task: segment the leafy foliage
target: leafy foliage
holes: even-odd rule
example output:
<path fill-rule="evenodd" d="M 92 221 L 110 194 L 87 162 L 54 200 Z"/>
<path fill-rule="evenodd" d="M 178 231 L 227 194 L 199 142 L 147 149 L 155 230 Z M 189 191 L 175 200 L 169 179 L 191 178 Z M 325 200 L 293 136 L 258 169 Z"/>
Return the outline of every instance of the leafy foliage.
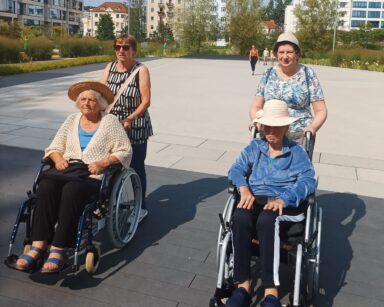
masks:
<path fill-rule="evenodd" d="M 185 0 L 185 8 L 181 12 L 177 14 L 176 20 L 180 20 L 175 25 L 178 37 L 180 38 L 184 49 L 190 52 L 200 52 L 204 42 L 211 40 L 216 40 L 219 30 L 218 22 L 216 18 L 212 13 L 212 9 L 215 5 L 214 0 Z"/>
<path fill-rule="evenodd" d="M 15 63 L 19 61 L 19 54 L 22 50 L 22 45 L 20 41 L 15 39 L 13 39 L 6 37 L 0 36 L 0 63 Z"/>
<path fill-rule="evenodd" d="M 231 43 L 238 51 L 241 55 L 246 55 L 252 44 L 258 45 L 258 43 L 264 36 L 262 33 L 262 29 L 261 8 L 259 0 L 228 0 L 226 5 L 227 9 L 227 17 L 229 20 L 227 28 Z"/>
<path fill-rule="evenodd" d="M 129 22 L 129 30 L 130 34 L 134 36 L 138 42 L 143 42 L 146 38 L 145 18 L 144 7 L 144 0 L 131 0 L 131 2 L 129 10 L 130 10 L 128 22 Z M 126 25 L 122 31 L 121 34 L 128 34 L 128 25 Z"/>
<path fill-rule="evenodd" d="M 285 10 L 286 6 L 291 3 L 291 0 L 269 0 L 267 6 L 263 8 L 262 13 L 264 21 L 265 20 L 275 20 L 276 24 L 282 27 L 284 26 Z"/>
<path fill-rule="evenodd" d="M 51 59 L 52 54 L 52 50 L 54 47 L 54 43 L 50 40 L 44 36 L 40 36 L 33 38 L 29 39 L 28 47 L 27 51 L 26 51 L 29 57 L 34 60 L 47 60 Z"/>
<path fill-rule="evenodd" d="M 97 35 L 96 35 L 99 40 L 111 40 L 115 38 L 114 31 L 115 28 L 114 25 L 112 18 L 109 14 L 102 14 L 99 19 L 99 22 L 97 26 Z"/>
<path fill-rule="evenodd" d="M 332 31 L 337 17 L 336 0 L 307 0 L 305 5 L 298 5 L 293 9 L 298 22 L 297 27 L 298 28 L 297 35 L 304 54 L 314 54 L 323 52 L 331 49 L 332 43 Z"/>

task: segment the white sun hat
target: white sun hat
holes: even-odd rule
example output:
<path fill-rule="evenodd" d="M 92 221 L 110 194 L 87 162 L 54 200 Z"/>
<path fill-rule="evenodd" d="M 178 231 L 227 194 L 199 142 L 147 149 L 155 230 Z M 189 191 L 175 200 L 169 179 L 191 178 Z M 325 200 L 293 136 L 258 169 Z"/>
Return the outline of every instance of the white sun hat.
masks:
<path fill-rule="evenodd" d="M 259 123 L 263 125 L 270 126 L 287 126 L 300 118 L 298 118 L 289 116 L 288 109 L 286 102 L 279 100 L 273 99 L 275 100 L 270 100 L 265 102 L 263 109 L 258 111 L 254 120 L 252 121 L 255 123 Z"/>
<path fill-rule="evenodd" d="M 281 34 L 280 34 L 276 42 L 273 47 L 273 52 L 275 52 L 276 54 L 278 47 L 286 43 L 290 43 L 296 45 L 299 50 L 300 51 L 301 51 L 300 49 L 299 42 L 295 35 L 291 32 L 285 32 Z"/>

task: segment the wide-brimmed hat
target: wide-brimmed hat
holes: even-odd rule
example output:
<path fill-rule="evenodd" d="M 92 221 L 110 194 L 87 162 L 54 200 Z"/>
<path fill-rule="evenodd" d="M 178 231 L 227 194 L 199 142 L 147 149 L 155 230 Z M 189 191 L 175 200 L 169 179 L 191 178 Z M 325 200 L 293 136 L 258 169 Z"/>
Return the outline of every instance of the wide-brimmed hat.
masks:
<path fill-rule="evenodd" d="M 287 32 L 280 34 L 276 42 L 273 47 L 273 52 L 276 53 L 279 46 L 285 43 L 290 43 L 296 45 L 299 50 L 299 52 L 301 52 L 298 39 L 296 37 L 292 32 Z"/>
<path fill-rule="evenodd" d="M 289 125 L 299 118 L 289 116 L 288 109 L 286 102 L 279 100 L 270 100 L 265 102 L 263 109 L 258 111 L 254 120 L 252 121 L 255 123 L 259 123 L 263 125 L 270 126 L 285 126 Z"/>
<path fill-rule="evenodd" d="M 109 87 L 102 83 L 98 81 L 82 81 L 74 84 L 69 87 L 68 92 L 68 96 L 71 100 L 76 101 L 76 100 L 80 93 L 81 93 L 88 90 L 93 90 L 101 94 L 106 100 L 108 104 L 110 104 L 114 101 L 114 97 L 113 93 L 109 88 Z"/>

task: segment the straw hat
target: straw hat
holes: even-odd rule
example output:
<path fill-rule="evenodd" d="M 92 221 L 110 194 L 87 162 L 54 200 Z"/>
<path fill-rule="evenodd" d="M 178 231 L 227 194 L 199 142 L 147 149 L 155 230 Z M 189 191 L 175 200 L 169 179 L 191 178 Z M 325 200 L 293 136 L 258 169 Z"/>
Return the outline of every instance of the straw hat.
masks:
<path fill-rule="evenodd" d="M 276 42 L 273 47 L 273 52 L 276 53 L 279 46 L 285 43 L 290 43 L 296 45 L 299 50 L 299 52 L 301 52 L 298 39 L 296 37 L 292 32 L 287 32 L 280 34 Z"/>
<path fill-rule="evenodd" d="M 255 123 L 259 123 L 263 125 L 270 126 L 287 126 L 300 118 L 291 117 L 289 116 L 288 109 L 286 102 L 279 100 L 270 100 L 264 103 L 263 110 L 259 110 L 256 114 L 256 118 L 252 121 Z"/>
<path fill-rule="evenodd" d="M 68 92 L 68 96 L 71 100 L 76 101 L 76 100 L 80 93 L 81 93 L 88 90 L 93 90 L 99 93 L 105 98 L 109 105 L 110 104 L 114 101 L 114 96 L 112 92 L 109 88 L 109 87 L 102 83 L 98 81 L 82 81 L 74 84 L 69 87 Z"/>

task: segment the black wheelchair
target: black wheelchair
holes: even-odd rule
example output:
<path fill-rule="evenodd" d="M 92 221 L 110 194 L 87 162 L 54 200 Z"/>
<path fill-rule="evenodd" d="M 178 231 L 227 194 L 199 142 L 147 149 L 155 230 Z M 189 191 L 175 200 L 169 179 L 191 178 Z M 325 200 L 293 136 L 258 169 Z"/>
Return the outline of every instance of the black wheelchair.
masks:
<path fill-rule="evenodd" d="M 124 169 L 121 164 L 116 164 L 109 167 L 104 171 L 99 192 L 95 197 L 94 201 L 86 205 L 79 220 L 73 259 L 73 264 L 65 269 L 65 272 L 75 272 L 79 270 L 79 256 L 85 252 L 85 269 L 90 274 L 95 274 L 99 265 L 101 256 L 99 246 L 94 244 L 93 239 L 100 231 L 106 228 L 108 233 L 108 237 L 113 246 L 120 249 L 127 245 L 134 236 L 138 226 L 142 201 L 141 186 L 140 178 L 132 168 Z M 33 213 L 37 198 L 36 194 L 43 172 L 52 167 L 53 163 L 50 159 L 44 158 L 33 183 L 32 190 L 27 191 L 27 198 L 19 208 L 10 239 L 8 255 L 4 263 L 12 269 L 19 256 L 12 254 L 12 251 L 21 222 L 25 224 L 25 237 L 23 242 L 24 248 L 23 253 L 27 253 L 30 250 L 32 242 L 31 237 L 31 232 L 33 225 Z"/>
<path fill-rule="evenodd" d="M 280 262 L 288 265 L 294 270 L 294 283 L 293 290 L 290 296 L 290 302 L 291 306 L 310 306 L 319 290 L 320 247 L 321 243 L 322 211 L 317 203 L 315 193 L 313 193 L 303 202 L 306 207 L 305 220 L 302 222 L 292 223 L 286 231 L 284 243 L 281 241 Z M 210 300 L 209 305 L 211 307 L 224 306 L 222 299 L 230 297 L 235 287 L 233 279 L 234 261 L 231 226 L 232 216 L 240 197 L 236 188 L 231 183 L 228 190 L 230 195 L 224 208 L 223 213 L 219 214 L 220 225 L 217 243 L 216 262 L 218 274 L 216 288 L 214 295 Z M 306 133 L 304 139 L 304 147 L 311 160 L 313 155 L 314 141 L 310 133 Z M 256 258 L 258 257 L 258 248 L 256 244 L 253 253 Z M 256 136 L 257 131 L 253 131 L 253 136 Z"/>

